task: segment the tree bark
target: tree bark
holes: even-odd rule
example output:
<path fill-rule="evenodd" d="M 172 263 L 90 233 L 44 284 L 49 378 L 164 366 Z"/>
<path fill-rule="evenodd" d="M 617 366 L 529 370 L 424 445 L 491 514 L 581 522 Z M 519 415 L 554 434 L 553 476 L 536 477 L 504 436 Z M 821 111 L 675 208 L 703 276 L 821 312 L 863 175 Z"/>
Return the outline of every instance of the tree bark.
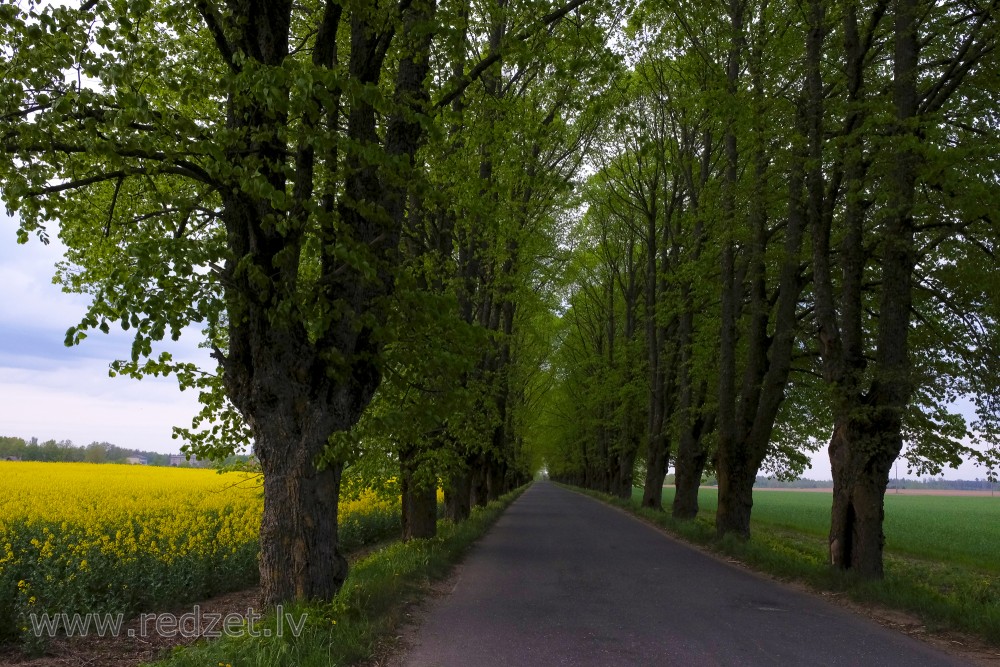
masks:
<path fill-rule="evenodd" d="M 445 488 L 445 517 L 456 523 L 466 520 L 471 515 L 471 478 L 469 468 L 463 465 L 463 469 L 452 473 L 448 478 L 448 483 Z"/>
<path fill-rule="evenodd" d="M 893 447 L 892 425 L 865 425 L 841 416 L 836 425 L 829 449 L 834 479 L 834 493 L 832 509 L 829 553 L 831 565 L 838 569 L 851 570 L 863 578 L 878 579 L 883 577 L 883 549 L 885 541 L 883 530 L 884 512 L 884 497 L 892 465 L 899 451 L 901 439 L 896 439 L 897 447 Z M 868 432 L 870 426 L 882 432 L 883 438 Z M 884 443 L 885 435 L 890 440 Z"/>
<path fill-rule="evenodd" d="M 672 506 L 672 518 L 679 520 L 691 520 L 697 517 L 699 510 L 698 498 L 701 480 L 708 457 L 707 451 L 703 448 L 695 446 L 688 450 L 682 455 L 679 448 L 675 464 L 675 494 Z"/>
<path fill-rule="evenodd" d="M 662 432 L 657 435 L 657 441 L 650 442 L 647 459 L 643 495 L 641 503 L 643 507 L 647 507 L 658 510 L 662 510 L 662 503 L 663 487 L 667 472 L 669 461 L 669 451 Z"/>
<path fill-rule="evenodd" d="M 663 488 L 670 461 L 670 447 L 664 428 L 664 423 L 667 412 L 672 410 L 676 401 L 674 375 L 677 371 L 673 368 L 677 356 L 677 348 L 674 346 L 668 359 L 663 359 L 662 350 L 658 364 L 656 382 L 660 384 L 658 395 L 659 406 L 655 407 L 657 423 L 647 446 L 646 474 L 643 487 L 642 506 L 662 511 Z M 662 344 L 670 337 L 666 329 L 660 332 Z M 670 368 L 670 378 L 666 376 Z M 655 409 L 651 405 L 650 412 Z"/>
<path fill-rule="evenodd" d="M 743 540 L 750 539 L 750 522 L 753 499 L 752 491 L 758 468 L 743 457 L 721 457 L 717 469 L 719 491 L 720 489 L 716 519 L 716 525 L 718 536 L 734 535 Z M 721 492 L 726 488 L 726 493 Z"/>
<path fill-rule="evenodd" d="M 348 564 L 338 548 L 338 507 L 342 465 L 333 465 L 321 471 L 317 470 L 313 458 L 303 454 L 307 451 L 322 451 L 326 441 L 325 435 L 290 456 L 282 454 L 271 456 L 270 452 L 286 449 L 284 434 L 269 434 L 256 442 L 264 479 L 264 507 L 260 531 L 261 543 L 260 567 L 263 604 L 270 606 L 286 600 L 329 600 L 337 593 L 347 576 Z"/>
<path fill-rule="evenodd" d="M 638 452 L 639 444 L 639 436 L 629 434 L 621 450 L 616 457 L 617 465 L 614 471 L 610 491 L 612 495 L 624 499 L 629 499 L 632 495 L 633 481 L 635 460 Z"/>
<path fill-rule="evenodd" d="M 472 466 L 470 481 L 470 502 L 472 507 L 480 507 L 485 506 L 488 502 L 487 478 L 488 474 L 488 462 L 485 455 L 481 455 L 476 459 L 476 464 Z"/>
<path fill-rule="evenodd" d="M 437 509 L 436 484 L 430 483 L 420 474 L 418 451 L 416 447 L 406 447 L 400 453 L 402 532 L 403 541 L 418 538 L 431 538 L 436 536 L 437 518 Z"/>
<path fill-rule="evenodd" d="M 672 509 L 673 519 L 688 520 L 696 518 L 699 510 L 698 498 L 701 480 L 708 457 L 708 452 L 703 443 L 703 436 L 711 430 L 710 422 L 699 416 L 683 429 L 679 442 L 677 455 L 675 459 L 675 493 Z"/>

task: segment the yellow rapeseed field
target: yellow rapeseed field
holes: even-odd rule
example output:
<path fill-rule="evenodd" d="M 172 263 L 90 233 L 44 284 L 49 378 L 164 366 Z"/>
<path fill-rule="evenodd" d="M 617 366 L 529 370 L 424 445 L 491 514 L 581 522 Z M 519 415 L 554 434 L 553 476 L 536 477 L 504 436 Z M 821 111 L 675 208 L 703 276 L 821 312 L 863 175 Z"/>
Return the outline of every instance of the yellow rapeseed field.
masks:
<path fill-rule="evenodd" d="M 79 463 L 0 462 L 0 639 L 23 626 L 25 617 L 32 612 L 134 612 L 201 598 L 253 584 L 257 574 L 258 534 L 263 500 L 258 477 L 242 473 L 218 474 L 213 470 Z M 399 526 L 398 502 L 366 494 L 340 505 L 342 543 L 349 549 L 391 535 Z"/>
<path fill-rule="evenodd" d="M 0 462 L 0 544 L 7 538 L 8 526 L 40 527 L 51 536 L 43 543 L 32 545 L 38 553 L 25 555 L 73 561 L 79 567 L 75 554 L 95 550 L 123 562 L 151 553 L 164 563 L 193 553 L 206 555 L 221 551 L 231 553 L 257 537 L 262 505 L 257 479 L 241 473 L 220 474 L 202 469 L 75 463 Z M 70 547 L 66 553 L 52 554 L 54 540 Z M 8 548 L 0 564 L 13 557 Z"/>

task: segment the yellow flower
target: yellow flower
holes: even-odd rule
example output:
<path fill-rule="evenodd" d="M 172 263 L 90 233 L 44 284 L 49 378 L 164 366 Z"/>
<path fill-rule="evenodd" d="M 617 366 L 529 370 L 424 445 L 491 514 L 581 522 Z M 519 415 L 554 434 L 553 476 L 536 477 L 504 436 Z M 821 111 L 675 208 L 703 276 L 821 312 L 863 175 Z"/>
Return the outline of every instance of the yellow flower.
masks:
<path fill-rule="evenodd" d="M 191 563 L 207 564 L 222 578 L 235 574 L 231 568 L 245 567 L 258 542 L 263 503 L 259 477 L 242 473 L 219 474 L 205 469 L 140 466 L 0 461 L 0 547 L 0 571 L 18 572 L 18 599 L 45 607 L 60 602 L 50 600 L 51 591 L 72 596 L 77 589 L 107 590 L 109 595 L 133 594 L 155 585 L 170 587 L 189 580 Z M 399 500 L 367 491 L 352 500 L 342 500 L 339 510 L 341 519 L 352 514 L 397 513 Z M 32 544 L 31 550 L 14 550 L 14 545 Z M 139 580 L 131 575 L 135 572 L 143 573 Z"/>

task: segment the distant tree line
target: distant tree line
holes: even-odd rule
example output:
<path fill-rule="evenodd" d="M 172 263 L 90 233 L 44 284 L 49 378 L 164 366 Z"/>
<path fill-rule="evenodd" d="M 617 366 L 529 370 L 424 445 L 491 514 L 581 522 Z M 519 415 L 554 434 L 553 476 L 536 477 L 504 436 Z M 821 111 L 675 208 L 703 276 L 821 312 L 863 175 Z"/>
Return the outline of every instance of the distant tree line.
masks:
<path fill-rule="evenodd" d="M 929 477 L 924 479 L 891 479 L 888 485 L 889 489 L 899 488 L 906 489 L 941 490 L 984 491 L 989 491 L 996 488 L 996 483 L 988 479 L 960 480 L 949 480 Z"/>
<path fill-rule="evenodd" d="M 788 479 L 783 479 L 772 476 L 757 476 L 754 484 L 754 488 L 810 489 L 828 489 L 832 488 L 833 484 L 832 480 L 816 480 L 804 478 Z M 708 475 L 701 481 L 701 486 L 714 487 L 718 487 L 718 478 L 714 475 Z M 675 484 L 675 474 L 669 474 L 666 478 L 666 484 L 671 485 Z"/>
<path fill-rule="evenodd" d="M 806 479 L 784 480 L 774 477 L 758 476 L 754 484 L 754 488 L 776 488 L 799 489 L 829 489 L 833 487 L 833 480 L 818 480 Z"/>
<path fill-rule="evenodd" d="M 125 464 L 129 457 L 144 457 L 148 465 L 161 466 L 169 466 L 171 455 L 142 450 L 123 448 L 107 442 L 93 442 L 85 446 L 79 446 L 68 440 L 57 441 L 53 439 L 41 442 L 35 436 L 27 440 L 19 437 L 0 436 L 0 460 L 14 458 L 23 461 L 62 462 L 113 463 Z"/>
<path fill-rule="evenodd" d="M 923 479 L 889 479 L 888 488 L 936 490 L 975 491 L 987 491 L 993 489 L 993 483 L 986 479 L 964 480 L 966 479 L 950 480 L 939 478 L 928 477 Z M 818 480 L 806 479 L 784 480 L 773 477 L 757 476 L 754 487 L 760 489 L 829 489 L 833 487 L 833 480 Z M 711 476 L 705 483 L 708 487 L 716 485 L 718 480 Z"/>

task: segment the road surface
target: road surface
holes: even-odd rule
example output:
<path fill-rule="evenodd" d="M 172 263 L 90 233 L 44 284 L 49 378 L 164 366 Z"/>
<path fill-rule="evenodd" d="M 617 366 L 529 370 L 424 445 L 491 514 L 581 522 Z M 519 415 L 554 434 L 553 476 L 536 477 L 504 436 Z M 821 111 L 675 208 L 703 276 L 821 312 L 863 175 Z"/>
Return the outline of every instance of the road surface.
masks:
<path fill-rule="evenodd" d="M 671 538 L 631 516 L 588 497 L 543 482 L 534 484 L 514 503 L 460 565 L 453 591 L 430 602 L 400 663 L 412 667 L 566 666 L 833 665 L 925 667 L 966 664 L 921 642 L 882 627 L 823 600 L 726 564 Z"/>

